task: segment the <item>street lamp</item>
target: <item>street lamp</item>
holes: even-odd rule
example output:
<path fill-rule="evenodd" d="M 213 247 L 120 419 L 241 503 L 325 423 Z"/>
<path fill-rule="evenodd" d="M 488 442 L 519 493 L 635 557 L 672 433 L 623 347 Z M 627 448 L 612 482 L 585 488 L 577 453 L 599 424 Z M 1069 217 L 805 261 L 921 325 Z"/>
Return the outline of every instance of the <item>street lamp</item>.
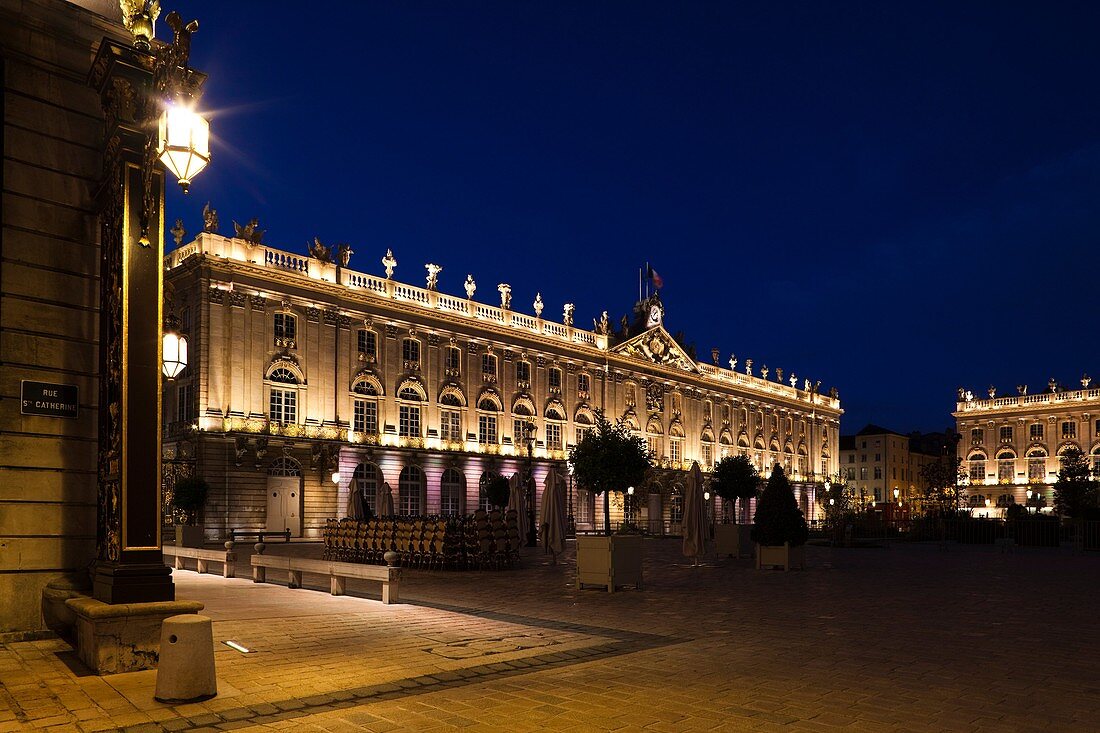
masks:
<path fill-rule="evenodd" d="M 185 189 L 210 160 L 208 124 L 194 109 L 207 76 L 189 67 L 191 36 L 198 28 L 198 21 L 185 22 L 176 11 L 165 18 L 174 35 L 170 43 L 155 41 L 153 29 L 160 5 L 155 2 L 124 2 L 124 24 L 134 37 L 130 45 L 106 37 L 100 44 L 88 78 L 99 94 L 106 123 L 102 156 L 103 175 L 94 200 L 100 224 L 100 411 L 98 480 L 97 553 L 93 591 L 95 599 L 112 604 L 174 600 L 174 586 L 161 554 L 162 498 L 161 494 L 162 378 L 177 376 L 187 364 L 187 342 L 174 318 L 164 318 L 163 287 L 164 170 L 168 168 Z"/>
<path fill-rule="evenodd" d="M 1027 504 L 1029 513 L 1030 513 L 1033 505 L 1032 502 L 1033 494 L 1034 494 L 1033 490 L 1029 488 L 1026 491 Z"/>

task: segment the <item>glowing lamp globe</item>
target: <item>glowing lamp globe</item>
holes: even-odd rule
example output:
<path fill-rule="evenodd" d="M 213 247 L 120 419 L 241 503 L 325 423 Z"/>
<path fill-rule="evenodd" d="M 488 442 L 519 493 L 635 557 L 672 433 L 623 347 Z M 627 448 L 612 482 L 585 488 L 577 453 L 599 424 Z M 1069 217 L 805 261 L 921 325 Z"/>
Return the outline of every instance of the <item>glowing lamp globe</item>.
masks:
<path fill-rule="evenodd" d="M 192 179 L 202 171 L 210 161 L 209 136 L 209 123 L 200 115 L 189 107 L 180 105 L 169 105 L 160 117 L 158 155 L 159 159 L 177 179 L 182 189 L 187 192 Z"/>
<path fill-rule="evenodd" d="M 179 375 L 187 365 L 187 339 L 180 331 L 177 323 L 171 317 L 166 324 L 165 331 L 162 338 L 162 370 L 165 377 L 170 380 Z"/>

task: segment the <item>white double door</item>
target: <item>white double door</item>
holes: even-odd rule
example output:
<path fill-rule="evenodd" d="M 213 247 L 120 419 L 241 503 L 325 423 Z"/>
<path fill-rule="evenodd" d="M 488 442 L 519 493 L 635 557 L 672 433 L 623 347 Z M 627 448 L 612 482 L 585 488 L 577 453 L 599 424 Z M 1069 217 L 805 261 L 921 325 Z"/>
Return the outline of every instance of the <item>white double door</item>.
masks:
<path fill-rule="evenodd" d="M 301 477 L 268 477 L 267 490 L 267 501 L 266 532 L 283 532 L 288 528 L 291 532 L 291 536 L 301 536 Z"/>

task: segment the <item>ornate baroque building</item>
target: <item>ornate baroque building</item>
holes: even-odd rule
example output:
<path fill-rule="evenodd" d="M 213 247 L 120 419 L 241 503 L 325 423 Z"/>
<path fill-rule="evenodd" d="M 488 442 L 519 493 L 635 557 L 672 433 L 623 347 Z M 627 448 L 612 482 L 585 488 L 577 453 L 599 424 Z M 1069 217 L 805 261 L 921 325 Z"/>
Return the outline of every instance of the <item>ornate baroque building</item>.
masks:
<path fill-rule="evenodd" d="M 1004 509 L 1009 503 L 1026 503 L 1029 490 L 1049 506 L 1053 499 L 1052 488 L 1059 466 L 1058 456 L 1069 447 L 1075 447 L 1092 456 L 1093 468 L 1100 468 L 1100 389 L 1090 387 L 1091 380 L 1087 375 L 1080 380 L 1081 388 L 1068 389 L 1051 380 L 1044 392 L 1029 395 L 1026 384 L 1018 386 L 1014 395 L 998 396 L 994 386 L 987 390 L 988 399 L 981 399 L 969 390 L 959 388 L 954 415 L 960 437 L 958 456 L 961 460 L 970 503 L 976 508 L 984 507 L 987 500 L 991 507 Z"/>
<path fill-rule="evenodd" d="M 804 512 L 814 515 L 813 481 L 837 471 L 840 404 L 835 392 L 824 396 L 808 381 L 762 368 L 753 376 L 751 359 L 737 372 L 720 366 L 695 361 L 662 326 L 664 307 L 656 296 L 647 300 L 634 336 L 612 332 L 605 314 L 592 331 L 573 324 L 573 305 L 565 304 L 559 321 L 543 317 L 542 297 L 536 297 L 531 316 L 512 308 L 510 286 L 498 285 L 498 307 L 474 300 L 477 283 L 467 277 L 464 298 L 438 292 L 439 266 L 428 264 L 425 288 L 394 280 L 396 259 L 387 252 L 382 277 L 348 269 L 351 250 L 314 244 L 308 257 L 264 246 L 254 226 L 238 227 L 233 239 L 216 234 L 216 214 L 208 212 L 207 230 L 166 257 L 167 279 L 174 287 L 174 307 L 190 334 L 190 365 L 164 394 L 165 462 L 169 474 L 196 471 L 212 485 L 204 515 L 207 539 L 221 538 L 231 529 L 291 529 L 294 534 L 317 537 L 326 519 L 344 514 L 350 489 L 363 489 L 370 505 L 380 484 L 391 485 L 397 513 L 467 513 L 479 506 L 481 480 L 489 472 L 523 475 L 530 466 L 540 497 L 548 466 L 556 464 L 564 477 L 567 450 L 593 423 L 596 408 L 625 421 L 647 440 L 659 464 L 650 486 L 642 487 L 642 519 L 679 522 L 681 486 L 693 459 L 708 470 L 722 455 L 744 453 L 763 470 L 777 462 L 788 467 Z M 593 498 L 570 488 L 570 510 L 580 528 L 593 521 Z"/>

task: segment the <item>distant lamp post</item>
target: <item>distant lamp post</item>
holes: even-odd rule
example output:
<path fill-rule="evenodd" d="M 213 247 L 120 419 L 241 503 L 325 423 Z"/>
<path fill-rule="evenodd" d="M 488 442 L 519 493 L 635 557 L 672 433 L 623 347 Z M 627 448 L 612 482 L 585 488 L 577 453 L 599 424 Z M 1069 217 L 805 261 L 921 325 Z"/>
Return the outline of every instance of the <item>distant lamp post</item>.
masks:
<path fill-rule="evenodd" d="M 162 340 L 162 373 L 168 380 L 173 380 L 186 368 L 188 361 L 188 344 L 186 336 L 182 333 L 179 319 L 173 313 L 165 317 L 165 325 Z"/>
<path fill-rule="evenodd" d="M 523 427 L 523 438 L 526 444 L 527 456 L 525 491 L 527 499 L 528 526 L 527 547 L 537 547 L 537 533 L 535 513 L 535 485 L 533 473 L 533 452 L 537 427 L 534 423 L 529 421 Z"/>
<path fill-rule="evenodd" d="M 1034 493 L 1032 489 L 1027 489 L 1026 492 L 1028 511 L 1031 512 L 1033 505 L 1032 501 Z"/>
<path fill-rule="evenodd" d="M 194 110 L 207 76 L 189 67 L 190 42 L 199 22 L 185 22 L 176 11 L 165 19 L 174 36 L 168 44 L 153 38 L 159 2 L 122 2 L 125 25 L 134 38 L 129 45 L 106 37 L 100 44 L 89 75 L 90 84 L 99 94 L 105 121 L 100 182 L 94 199 L 100 227 L 101 268 L 99 348 L 100 358 L 97 545 L 93 590 L 95 599 L 111 604 L 174 601 L 174 584 L 162 556 L 161 379 L 178 375 L 187 364 L 187 342 L 173 316 L 164 317 L 164 168 L 176 176 L 185 190 L 210 160 L 208 123 Z"/>

